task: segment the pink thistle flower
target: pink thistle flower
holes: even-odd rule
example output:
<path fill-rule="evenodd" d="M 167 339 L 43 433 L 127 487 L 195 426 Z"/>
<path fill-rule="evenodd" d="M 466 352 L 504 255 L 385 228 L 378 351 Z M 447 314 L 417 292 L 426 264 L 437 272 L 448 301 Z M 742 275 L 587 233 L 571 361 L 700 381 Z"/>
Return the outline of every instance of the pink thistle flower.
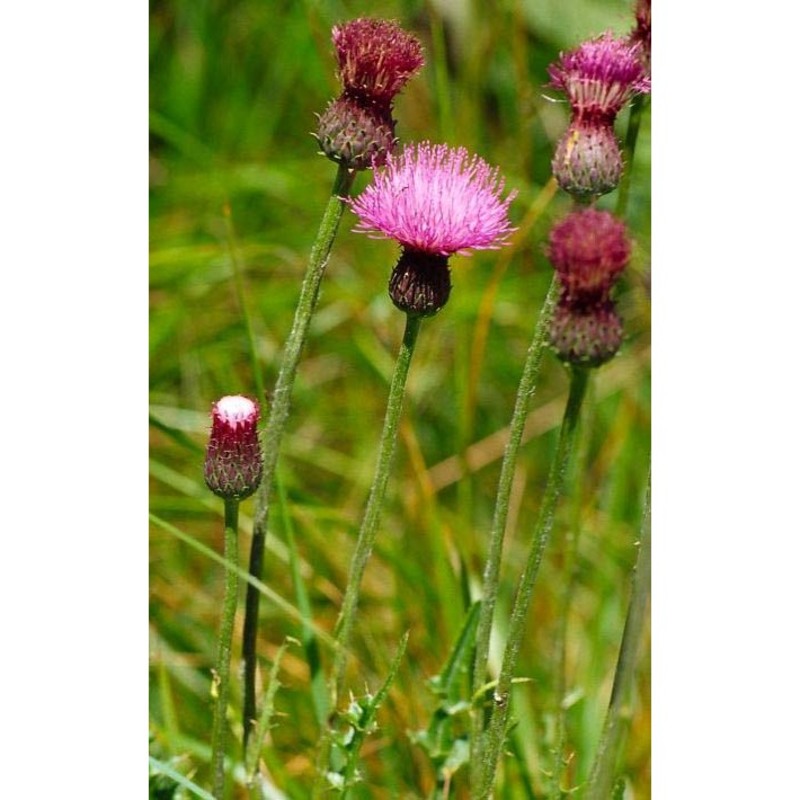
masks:
<path fill-rule="evenodd" d="M 516 191 L 503 198 L 504 183 L 497 170 L 465 149 L 424 143 L 406 146 L 399 156 L 388 155 L 385 167 L 359 197 L 349 202 L 359 219 L 354 232 L 375 234 L 377 238 L 393 238 L 401 244 L 403 251 L 390 279 L 389 290 L 391 299 L 398 308 L 411 315 L 431 316 L 439 311 L 448 300 L 451 287 L 448 259 L 451 255 L 477 249 L 495 249 L 507 243 L 508 236 L 513 232 L 507 213 Z"/>
<path fill-rule="evenodd" d="M 212 427 L 206 454 L 204 473 L 206 483 L 212 492 L 225 499 L 243 499 L 253 494 L 261 481 L 263 465 L 258 436 L 259 409 L 255 402 L 247 397 L 237 395 L 223 397 L 212 406 Z"/>
<path fill-rule="evenodd" d="M 408 249 L 444 256 L 473 249 L 493 249 L 502 245 L 513 230 L 508 217 L 508 209 L 517 192 L 512 192 L 502 200 L 504 185 L 497 168 L 492 168 L 478 156 L 470 156 L 465 148 L 456 148 L 425 142 L 406 146 L 399 156 L 388 155 L 385 169 L 378 173 L 360 196 L 349 203 L 359 219 L 354 231 L 364 233 L 376 233 L 381 238 L 392 238 Z"/>
<path fill-rule="evenodd" d="M 564 91 L 571 105 L 574 117 L 581 119 L 588 118 L 612 122 L 620 110 L 638 93 L 648 93 L 650 89 L 650 79 L 641 61 L 640 45 L 623 38 L 616 39 L 610 31 L 598 37 L 584 42 L 576 49 L 560 56 L 560 60 L 547 69 L 551 78 L 550 86 Z"/>
<path fill-rule="evenodd" d="M 417 38 L 403 30 L 396 22 L 378 19 L 360 18 L 333 28 L 332 37 L 337 53 L 340 77 L 346 92 L 365 96 L 371 100 L 388 105 L 408 81 L 424 64 L 422 46 Z"/>
<path fill-rule="evenodd" d="M 560 286 L 560 293 L 550 326 L 550 342 L 559 357 L 569 363 L 585 366 L 597 366 L 609 360 L 618 350 L 622 341 L 622 324 L 611 297 L 611 290 L 630 259 L 631 245 L 625 225 L 608 212 L 590 208 L 573 212 L 553 227 L 550 234 L 547 254 L 556 271 Z"/>

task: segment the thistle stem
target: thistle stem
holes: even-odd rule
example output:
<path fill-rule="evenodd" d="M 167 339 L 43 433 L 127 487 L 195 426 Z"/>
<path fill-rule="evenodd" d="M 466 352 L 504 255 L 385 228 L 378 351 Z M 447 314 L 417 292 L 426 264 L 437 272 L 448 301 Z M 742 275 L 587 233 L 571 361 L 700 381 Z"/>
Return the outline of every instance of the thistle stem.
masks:
<path fill-rule="evenodd" d="M 347 658 L 347 650 L 355 618 L 359 598 L 361 581 L 375 541 L 380 515 L 396 445 L 397 433 L 408 372 L 422 318 L 406 314 L 406 327 L 391 383 L 375 472 L 351 564 L 343 604 L 335 630 L 337 646 L 331 682 L 332 708 L 336 708 L 342 688 Z"/>
<path fill-rule="evenodd" d="M 625 702 L 630 693 L 635 673 L 636 660 L 645 624 L 650 590 L 651 560 L 650 486 L 648 481 L 637 560 L 632 577 L 632 590 L 606 719 L 585 795 L 586 800 L 605 800 L 610 794 L 614 776 L 614 771 L 622 730 L 620 723 Z"/>
<path fill-rule="evenodd" d="M 508 635 L 500 675 L 493 695 L 494 705 L 484 742 L 480 768 L 480 777 L 474 797 L 480 800 L 486 800 L 491 793 L 499 758 L 505 738 L 510 701 L 510 690 L 520 648 L 526 633 L 526 621 L 536 577 L 553 524 L 556 504 L 560 494 L 573 445 L 580 410 L 588 381 L 588 370 L 573 366 L 569 394 L 556 450 L 524 570 L 520 579 L 513 606 Z"/>
<path fill-rule="evenodd" d="M 628 168 L 624 170 L 620 181 L 615 212 L 620 218 L 626 214 L 630 187 L 632 168 L 641 120 L 646 99 L 645 95 L 637 94 L 632 101 L 628 121 L 626 136 L 624 144 L 625 158 Z"/>
<path fill-rule="evenodd" d="M 519 385 L 509 429 L 509 439 L 505 449 L 499 481 L 487 556 L 483 577 L 483 595 L 477 629 L 472 681 L 473 692 L 486 683 L 492 623 L 497 596 L 504 538 L 509 510 L 511 492 L 519 447 L 522 439 L 530 401 L 535 391 L 550 320 L 558 291 L 557 279 L 553 278 L 531 340 Z M 473 771 L 473 784 L 480 768 L 484 717 L 481 708 L 473 711 L 472 719 L 470 764 Z"/>
<path fill-rule="evenodd" d="M 333 186 L 310 256 L 295 314 L 293 325 L 285 346 L 262 443 L 264 458 L 263 478 L 258 490 L 249 565 L 250 574 L 260 582 L 263 571 L 263 563 L 270 499 L 281 442 L 289 413 L 292 390 L 303 345 L 306 338 L 311 318 L 317 304 L 320 284 L 328 263 L 330 253 L 354 178 L 356 173 L 340 165 Z M 256 700 L 256 642 L 260 594 L 252 584 L 247 587 L 242 649 L 244 665 L 243 744 L 246 753 L 249 735 L 257 717 Z"/>
<path fill-rule="evenodd" d="M 230 677 L 230 666 L 234 623 L 237 603 L 238 585 L 238 519 L 239 501 L 235 499 L 225 499 L 224 555 L 226 566 L 225 592 L 214 682 L 216 690 L 216 701 L 213 714 L 212 735 L 213 796 L 218 800 L 223 800 L 225 785 L 225 762 L 226 714 L 228 704 Z"/>

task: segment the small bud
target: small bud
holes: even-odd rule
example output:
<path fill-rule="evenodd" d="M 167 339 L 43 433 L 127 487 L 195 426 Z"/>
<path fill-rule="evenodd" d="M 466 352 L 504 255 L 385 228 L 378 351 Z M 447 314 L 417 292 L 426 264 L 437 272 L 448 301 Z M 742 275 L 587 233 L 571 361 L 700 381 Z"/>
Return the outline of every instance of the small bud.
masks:
<path fill-rule="evenodd" d="M 449 298 L 451 289 L 450 270 L 448 264 L 448 257 L 404 248 L 401 256 L 392 273 L 389 284 L 389 294 L 395 306 L 411 316 L 428 317 L 435 315 L 446 303 Z"/>
<path fill-rule="evenodd" d="M 552 164 L 552 169 L 560 187 L 573 196 L 583 200 L 602 195 L 614 190 L 618 186 L 622 171 L 622 160 L 620 148 L 611 125 L 574 121 L 559 141 Z"/>
<path fill-rule="evenodd" d="M 206 483 L 210 490 L 222 498 L 241 500 L 253 494 L 261 481 L 263 465 L 257 430 L 259 415 L 258 407 L 251 399 L 241 396 L 225 396 L 214 404 L 212 410 L 212 427 L 206 454 L 204 473 Z"/>
<path fill-rule="evenodd" d="M 391 152 L 396 140 L 394 133 L 395 122 L 389 110 L 372 103 L 365 103 L 344 95 L 331 103 L 320 118 L 316 137 L 322 150 L 328 158 L 351 169 L 362 170 L 375 166 L 382 166 L 385 162 L 387 154 Z"/>

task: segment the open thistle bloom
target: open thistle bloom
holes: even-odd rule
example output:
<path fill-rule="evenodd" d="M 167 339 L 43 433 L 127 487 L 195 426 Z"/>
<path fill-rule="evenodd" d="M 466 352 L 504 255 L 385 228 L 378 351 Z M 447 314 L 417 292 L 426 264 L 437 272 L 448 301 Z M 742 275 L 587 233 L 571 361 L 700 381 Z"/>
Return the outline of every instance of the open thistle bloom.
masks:
<path fill-rule="evenodd" d="M 617 114 L 636 94 L 650 92 L 650 79 L 641 59 L 641 44 L 623 38 L 617 39 L 609 32 L 599 37 L 586 41 L 575 50 L 561 55 L 559 61 L 549 67 L 550 86 L 564 91 L 571 106 L 570 125 L 558 144 L 552 165 L 554 174 L 563 190 L 581 199 L 602 195 L 617 187 L 622 171 L 622 158 L 613 127 Z"/>
<path fill-rule="evenodd" d="M 331 102 L 319 121 L 317 139 L 324 153 L 331 159 L 352 169 L 361 169 L 383 164 L 387 153 L 391 152 L 396 141 L 392 105 L 394 98 L 424 63 L 420 41 L 391 21 L 361 18 L 333 28 L 332 37 L 337 56 L 339 77 L 344 88 L 339 98 Z"/>
<path fill-rule="evenodd" d="M 217 495 L 228 500 L 241 500 L 253 494 L 260 483 L 263 467 L 257 429 L 259 416 L 258 406 L 249 398 L 237 395 L 223 397 L 214 404 L 212 410 L 212 427 L 205 459 L 204 475 L 207 486 Z"/>
<path fill-rule="evenodd" d="M 447 302 L 451 288 L 448 260 L 451 255 L 478 249 L 494 249 L 506 243 L 512 229 L 507 212 L 516 192 L 512 192 L 503 199 L 504 183 L 497 170 L 465 149 L 424 143 L 407 145 L 398 156 L 388 155 L 385 168 L 376 174 L 371 184 L 349 205 L 360 220 L 353 230 L 396 240 L 402 247 L 402 253 L 390 279 L 389 292 L 393 303 L 407 314 L 424 317 L 436 314 Z"/>
<path fill-rule="evenodd" d="M 597 367 L 609 360 L 618 350 L 622 341 L 622 324 L 611 297 L 611 291 L 630 258 L 631 246 L 625 225 L 608 212 L 591 208 L 573 212 L 552 228 L 546 252 L 556 271 L 560 286 L 560 293 L 551 324 L 550 341 L 560 360 L 576 365 Z"/>

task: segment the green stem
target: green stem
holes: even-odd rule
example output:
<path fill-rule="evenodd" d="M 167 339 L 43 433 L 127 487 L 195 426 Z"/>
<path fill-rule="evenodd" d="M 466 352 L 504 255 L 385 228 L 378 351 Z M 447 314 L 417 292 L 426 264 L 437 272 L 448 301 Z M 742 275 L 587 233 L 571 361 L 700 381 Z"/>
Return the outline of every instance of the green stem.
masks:
<path fill-rule="evenodd" d="M 560 494 L 573 445 L 580 409 L 587 385 L 589 372 L 583 368 L 573 367 L 570 390 L 557 446 L 525 567 L 520 580 L 514 602 L 500 675 L 493 695 L 494 705 L 484 742 L 480 768 L 480 777 L 474 797 L 484 800 L 490 796 L 498 762 L 505 738 L 513 676 L 521 644 L 526 634 L 526 619 L 538 570 L 553 524 L 556 504 Z"/>
<path fill-rule="evenodd" d="M 622 730 L 621 721 L 623 709 L 634 679 L 637 655 L 645 625 L 650 589 L 651 561 L 650 486 L 649 480 L 644 507 L 639 551 L 632 578 L 632 591 L 606 719 L 585 795 L 586 800 L 604 800 L 610 796 L 614 775 L 614 771 Z"/>
<path fill-rule="evenodd" d="M 620 182 L 615 212 L 618 217 L 622 217 L 626 214 L 635 151 L 643 110 L 646 99 L 645 95 L 639 94 L 634 97 L 631 105 L 626 136 L 624 144 L 626 168 L 623 172 Z"/>
<path fill-rule="evenodd" d="M 281 442 L 289 412 L 292 390 L 302 349 L 319 295 L 319 289 L 343 212 L 346 204 L 344 200 L 350 192 L 355 173 L 340 165 L 311 253 L 291 331 L 284 348 L 282 361 L 263 438 L 264 466 L 263 478 L 256 499 L 256 510 L 251 546 L 249 572 L 255 578 L 261 581 L 271 490 Z M 260 594 L 251 584 L 247 588 L 242 652 L 244 664 L 243 743 L 245 752 L 251 729 L 257 717 L 256 700 L 256 642 Z"/>
<path fill-rule="evenodd" d="M 380 514 L 385 494 L 396 443 L 398 427 L 408 372 L 422 318 L 415 316 L 407 315 L 404 335 L 391 384 L 375 473 L 351 563 L 342 609 L 336 625 L 335 636 L 338 646 L 335 654 L 331 685 L 332 709 L 336 709 L 343 682 L 349 641 L 354 623 L 359 597 L 361 581 L 375 541 Z"/>
<path fill-rule="evenodd" d="M 509 510 L 510 499 L 518 451 L 521 443 L 530 402 L 535 390 L 553 308 L 558 291 L 557 279 L 553 278 L 531 340 L 519 385 L 509 429 L 509 440 L 505 449 L 500 475 L 486 563 L 483 576 L 483 596 L 477 630 L 472 687 L 473 691 L 486 683 L 492 623 L 497 597 L 504 538 Z M 473 776 L 473 785 L 480 769 L 484 716 L 481 709 L 475 709 L 472 714 L 471 745 L 470 763 Z"/>
<path fill-rule="evenodd" d="M 225 499 L 225 510 L 224 554 L 226 562 L 226 575 L 223 611 L 219 640 L 215 678 L 216 700 L 213 717 L 212 736 L 213 795 L 218 800 L 223 800 L 225 785 L 225 755 L 226 721 L 230 681 L 230 667 L 233 632 L 237 601 L 238 583 L 238 543 L 237 538 L 239 501 L 235 499 Z"/>

